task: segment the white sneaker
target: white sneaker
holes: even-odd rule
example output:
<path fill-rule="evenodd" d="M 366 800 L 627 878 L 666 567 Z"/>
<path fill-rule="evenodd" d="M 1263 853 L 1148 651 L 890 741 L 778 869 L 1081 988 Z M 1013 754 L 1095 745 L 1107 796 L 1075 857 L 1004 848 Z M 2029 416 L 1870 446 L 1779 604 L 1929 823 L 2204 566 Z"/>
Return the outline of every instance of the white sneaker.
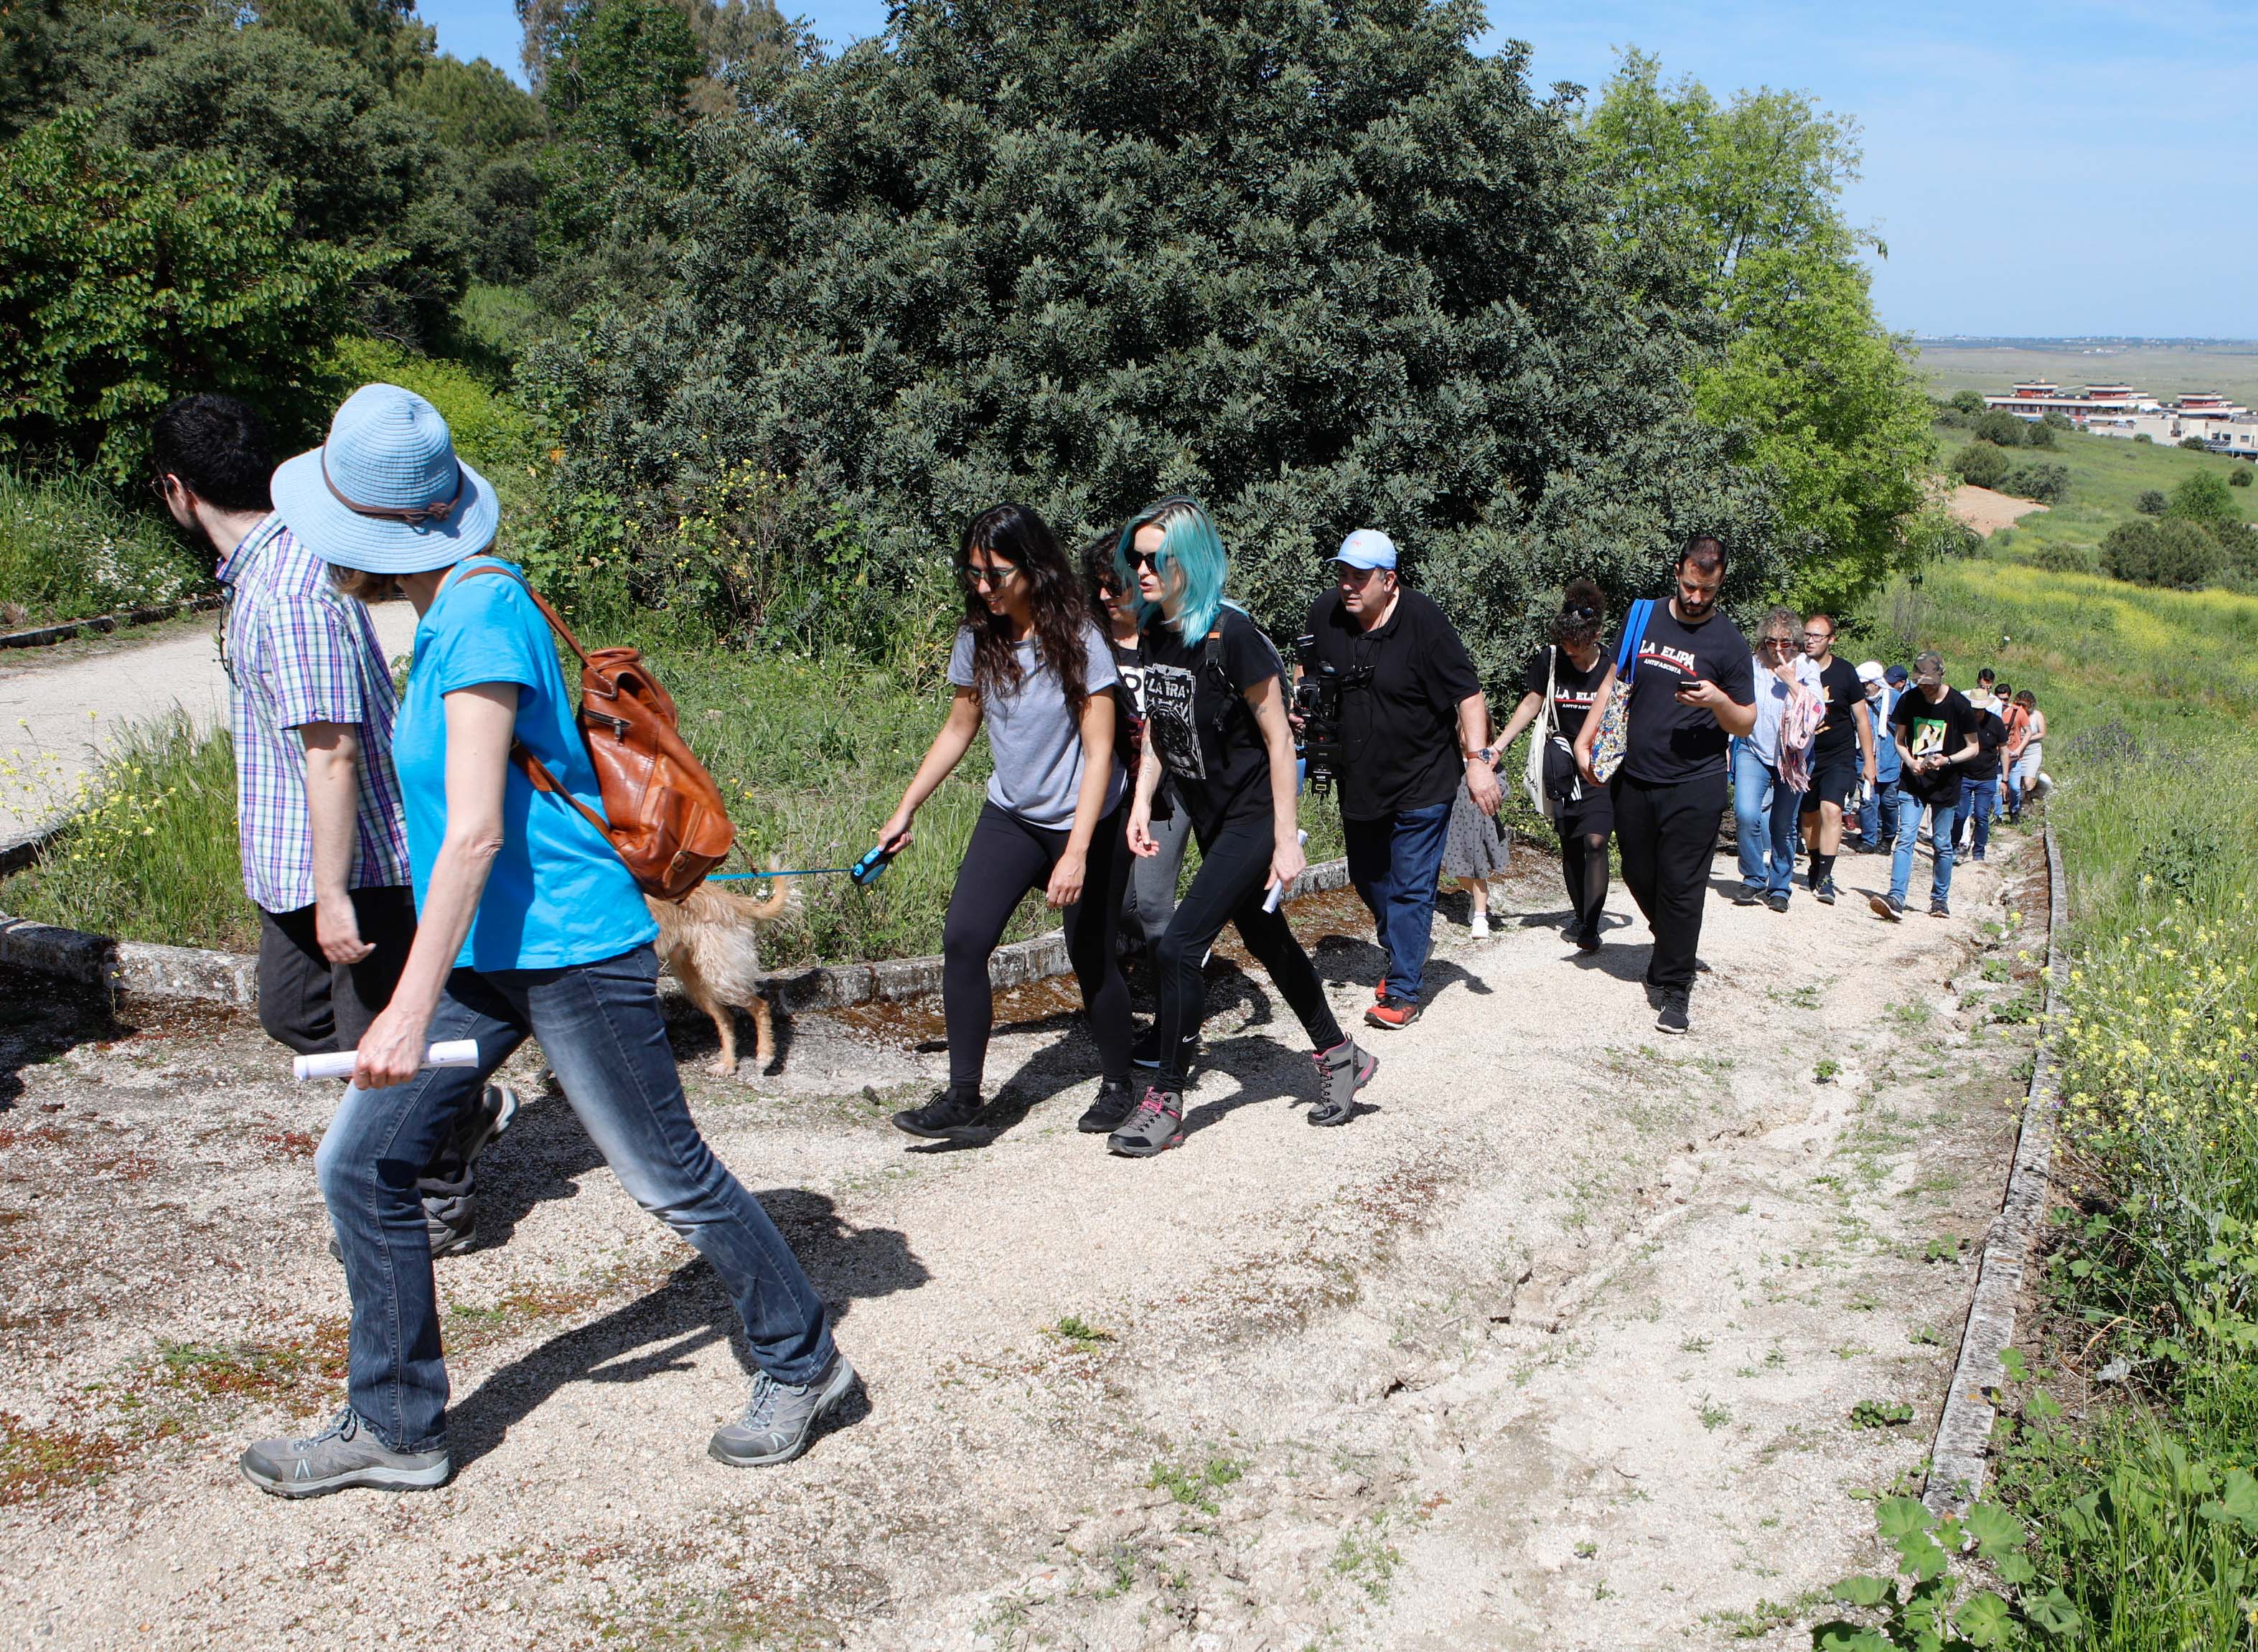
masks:
<path fill-rule="evenodd" d="M 1487 914 L 1476 913 L 1470 918 L 1470 936 L 1474 939 L 1488 939 L 1491 934 L 1491 928 Z"/>

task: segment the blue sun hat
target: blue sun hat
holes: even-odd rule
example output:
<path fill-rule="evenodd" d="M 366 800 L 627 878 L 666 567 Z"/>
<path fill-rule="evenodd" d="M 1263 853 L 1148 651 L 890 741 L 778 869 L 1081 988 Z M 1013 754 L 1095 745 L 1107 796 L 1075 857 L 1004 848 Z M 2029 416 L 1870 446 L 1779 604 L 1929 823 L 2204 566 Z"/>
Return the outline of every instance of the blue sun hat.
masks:
<path fill-rule="evenodd" d="M 272 478 L 272 499 L 287 528 L 312 550 L 331 564 L 381 575 L 434 571 L 486 549 L 495 535 L 500 507 L 491 484 L 455 455 L 447 422 L 427 399 L 399 386 L 379 383 L 363 386 L 337 409 L 323 446 L 284 462 Z"/>

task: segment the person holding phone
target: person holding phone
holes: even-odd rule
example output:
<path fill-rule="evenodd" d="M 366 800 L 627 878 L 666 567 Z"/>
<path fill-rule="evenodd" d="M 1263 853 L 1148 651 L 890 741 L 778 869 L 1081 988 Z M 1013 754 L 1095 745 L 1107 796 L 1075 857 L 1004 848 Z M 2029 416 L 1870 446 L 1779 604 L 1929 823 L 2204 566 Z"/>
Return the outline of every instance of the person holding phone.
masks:
<path fill-rule="evenodd" d="M 1625 759 L 1609 783 L 1624 880 L 1655 935 L 1645 982 L 1658 1000 L 1658 1030 L 1676 1034 L 1690 1030 L 1690 1005 L 1708 870 L 1729 792 L 1727 756 L 1729 738 L 1749 736 L 1757 720 L 1752 656 L 1747 639 L 1716 606 L 1730 553 L 1715 535 L 1695 534 L 1677 557 L 1673 595 L 1652 607 L 1623 681 L 1611 663 L 1575 741 L 1576 762 L 1587 784 L 1600 783 L 1591 767 L 1594 744 L 1613 695 L 1629 695 Z"/>

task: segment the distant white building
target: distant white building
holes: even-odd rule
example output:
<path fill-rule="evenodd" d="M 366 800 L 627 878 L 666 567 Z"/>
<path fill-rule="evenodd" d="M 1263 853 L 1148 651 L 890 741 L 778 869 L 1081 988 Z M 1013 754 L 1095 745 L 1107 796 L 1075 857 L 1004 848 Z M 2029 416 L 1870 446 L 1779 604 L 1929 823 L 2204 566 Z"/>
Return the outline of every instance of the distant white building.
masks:
<path fill-rule="evenodd" d="M 2015 384 L 2008 394 L 1985 395 L 1985 406 L 2034 422 L 2059 413 L 2076 427 L 2095 434 L 2129 439 L 2142 435 L 2159 443 L 2174 444 L 2190 436 L 2200 438 L 2213 450 L 2258 461 L 2258 415 L 2216 393 L 2187 393 L 2169 405 L 2126 384 L 2090 385 L 2074 394 L 2049 381 L 2027 381 Z"/>

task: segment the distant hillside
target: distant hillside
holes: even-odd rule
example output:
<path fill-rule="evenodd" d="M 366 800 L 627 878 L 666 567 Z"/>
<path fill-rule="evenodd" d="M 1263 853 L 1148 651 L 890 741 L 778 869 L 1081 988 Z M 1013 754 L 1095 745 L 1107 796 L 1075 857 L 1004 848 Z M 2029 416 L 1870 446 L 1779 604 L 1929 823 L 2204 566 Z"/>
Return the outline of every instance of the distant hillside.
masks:
<path fill-rule="evenodd" d="M 2120 380 L 2163 397 L 2204 389 L 2219 391 L 2247 404 L 2258 405 L 2258 340 L 2089 338 L 2084 339 L 1915 338 L 1915 364 L 1936 395 L 1947 396 L 1959 390 L 1999 391 L 2019 379 L 2045 378 L 2069 386 Z"/>

